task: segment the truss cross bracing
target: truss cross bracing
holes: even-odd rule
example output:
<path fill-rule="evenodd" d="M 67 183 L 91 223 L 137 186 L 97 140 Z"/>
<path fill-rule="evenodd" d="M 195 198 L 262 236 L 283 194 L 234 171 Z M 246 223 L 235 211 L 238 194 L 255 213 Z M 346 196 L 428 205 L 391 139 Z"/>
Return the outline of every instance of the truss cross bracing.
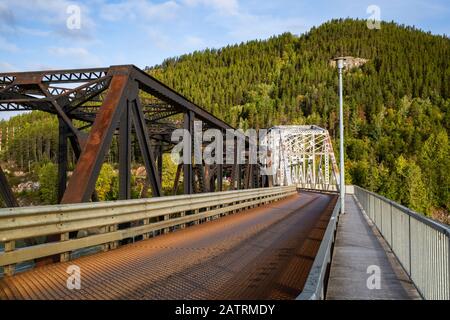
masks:
<path fill-rule="evenodd" d="M 274 174 L 274 185 L 298 185 L 303 188 L 327 190 L 336 190 L 339 179 L 339 173 L 333 151 L 331 140 L 328 131 L 317 126 L 311 125 L 295 125 L 291 126 L 277 126 L 269 129 L 269 149 L 271 150 L 272 166 Z"/>

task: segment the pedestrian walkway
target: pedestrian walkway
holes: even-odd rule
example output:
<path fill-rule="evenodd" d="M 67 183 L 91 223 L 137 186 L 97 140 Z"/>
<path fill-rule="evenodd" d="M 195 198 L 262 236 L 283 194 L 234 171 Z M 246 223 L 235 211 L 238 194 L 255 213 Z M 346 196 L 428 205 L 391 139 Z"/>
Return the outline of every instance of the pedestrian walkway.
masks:
<path fill-rule="evenodd" d="M 346 195 L 345 203 L 346 213 L 340 216 L 330 272 L 326 299 L 331 300 L 349 300 L 396 299 L 405 300 L 421 298 L 413 284 L 384 240 L 374 226 L 360 208 L 353 195 Z M 379 269 L 380 289 L 372 289 L 376 284 L 374 277 Z"/>

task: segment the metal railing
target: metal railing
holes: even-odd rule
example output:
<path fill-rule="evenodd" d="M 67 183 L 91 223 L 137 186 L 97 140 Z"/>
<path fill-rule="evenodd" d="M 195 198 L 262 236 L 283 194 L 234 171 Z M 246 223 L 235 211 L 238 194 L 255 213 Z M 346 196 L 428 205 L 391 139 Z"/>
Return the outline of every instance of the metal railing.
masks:
<path fill-rule="evenodd" d="M 427 218 L 399 204 L 379 195 L 359 187 L 355 186 L 355 196 L 365 212 L 376 226 L 424 299 L 450 300 L 450 227 L 444 225 Z"/>
<path fill-rule="evenodd" d="M 0 266 L 4 267 L 4 275 L 10 275 L 14 273 L 14 268 L 16 264 L 50 256 L 60 255 L 60 261 L 67 261 L 74 257 L 70 254 L 78 250 L 101 245 L 103 251 L 116 248 L 120 240 L 139 237 L 146 239 L 158 232 L 166 233 L 177 228 L 184 228 L 188 224 L 196 224 L 249 208 L 281 199 L 297 192 L 295 186 L 290 186 L 210 193 L 121 201 L 18 208 L 0 209 L 0 243 L 4 243 L 4 250 L 0 254 Z M 33 239 L 47 236 L 56 237 L 56 241 L 16 248 L 16 244 L 20 242 L 25 243 L 27 239 Z M 69 233 L 84 231 L 84 237 L 69 238 Z"/>
<path fill-rule="evenodd" d="M 339 191 L 339 186 L 335 184 L 322 184 L 316 183 L 318 184 L 300 183 L 298 183 L 296 184 L 298 189 L 310 190 L 321 191 Z"/>
<path fill-rule="evenodd" d="M 340 214 L 340 198 L 338 197 L 329 222 L 322 240 L 318 251 L 301 294 L 295 300 L 323 300 L 325 296 L 325 283 L 328 266 L 331 262 L 333 244 L 335 240 L 335 236 L 339 214 Z"/>

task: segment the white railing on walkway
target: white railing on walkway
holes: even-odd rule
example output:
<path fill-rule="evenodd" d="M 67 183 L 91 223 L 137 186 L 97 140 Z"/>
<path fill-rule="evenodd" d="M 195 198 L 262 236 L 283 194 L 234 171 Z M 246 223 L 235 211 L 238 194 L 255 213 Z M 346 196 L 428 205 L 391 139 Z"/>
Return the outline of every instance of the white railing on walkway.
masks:
<path fill-rule="evenodd" d="M 355 196 L 363 209 L 376 226 L 423 297 L 429 299 L 450 300 L 450 230 L 449 226 L 441 224 L 425 217 L 399 204 L 379 195 L 359 187 L 354 186 Z"/>
<path fill-rule="evenodd" d="M 295 186 L 290 186 L 210 193 L 121 201 L 75 204 L 19 208 L 0 209 L 0 243 L 4 243 L 4 249 L 0 254 L 0 264 L 4 269 L 4 275 L 13 275 L 15 264 L 45 257 L 59 255 L 61 261 L 70 260 L 72 251 L 101 245 L 104 251 L 116 248 L 121 240 L 141 236 L 145 239 L 157 232 L 166 233 L 173 229 L 186 227 L 186 224 L 196 224 L 249 208 L 275 201 L 293 194 L 297 192 Z M 16 244 L 28 240 L 52 235 L 56 241 L 16 248 Z M 69 239 L 69 233 L 83 231 L 86 236 Z M 119 229 L 120 224 L 125 224 L 125 228 Z"/>

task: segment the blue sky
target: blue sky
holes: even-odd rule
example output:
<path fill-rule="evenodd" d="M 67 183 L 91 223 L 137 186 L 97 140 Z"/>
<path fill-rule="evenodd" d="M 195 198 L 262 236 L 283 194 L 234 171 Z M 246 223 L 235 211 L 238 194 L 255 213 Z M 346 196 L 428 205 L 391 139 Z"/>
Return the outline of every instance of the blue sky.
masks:
<path fill-rule="evenodd" d="M 381 8 L 381 19 L 415 26 L 435 34 L 450 34 L 450 5 L 448 1 L 402 0 L 380 1 L 376 0 L 364 1 L 310 1 L 288 0 L 269 1 L 257 0 L 113 0 L 72 1 L 32 0 L 0 0 L 0 72 L 63 68 L 71 68 L 105 66 L 117 64 L 134 64 L 140 67 L 151 66 L 162 62 L 165 58 L 210 47 L 218 47 L 253 39 L 262 39 L 287 31 L 300 34 L 332 18 L 347 17 L 367 18 L 366 8 L 373 3 Z M 69 15 L 67 9 L 72 3 L 80 7 L 81 24 L 79 29 L 70 30 L 66 24 Z"/>

